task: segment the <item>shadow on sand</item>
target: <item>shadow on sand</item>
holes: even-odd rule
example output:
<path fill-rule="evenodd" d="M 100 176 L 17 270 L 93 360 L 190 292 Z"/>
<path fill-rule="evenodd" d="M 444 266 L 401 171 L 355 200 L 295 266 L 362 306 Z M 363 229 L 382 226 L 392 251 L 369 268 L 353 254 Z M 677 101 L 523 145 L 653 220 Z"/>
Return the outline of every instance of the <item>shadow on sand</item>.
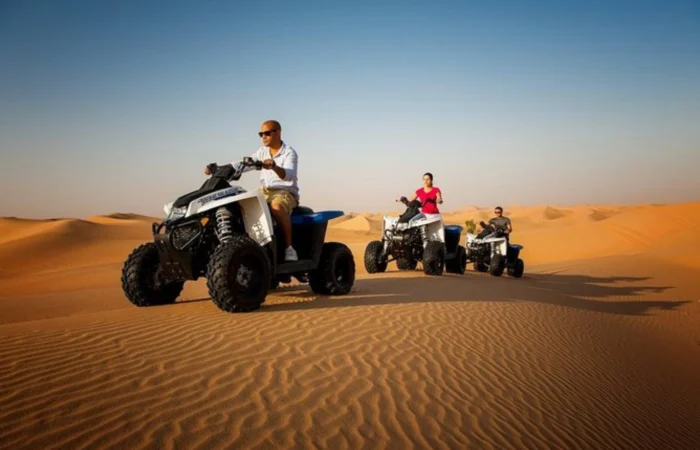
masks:
<path fill-rule="evenodd" d="M 270 300 L 264 304 L 263 311 L 276 311 L 359 306 L 441 302 L 530 302 L 619 315 L 649 315 L 652 309 L 673 310 L 690 301 L 684 300 L 651 300 L 641 296 L 650 293 L 663 293 L 674 286 L 650 286 L 641 284 L 650 277 L 595 277 L 583 275 L 559 274 L 530 274 L 520 280 L 505 276 L 497 278 L 468 271 L 465 275 L 445 275 L 441 277 L 428 277 L 421 274 L 402 276 L 393 278 L 383 277 L 358 279 L 351 293 L 345 296 L 330 297 L 314 295 L 307 286 L 290 287 L 271 292 Z"/>
<path fill-rule="evenodd" d="M 365 278 L 356 280 L 353 291 L 345 296 L 332 297 L 316 295 L 306 285 L 282 287 L 270 292 L 261 311 L 266 312 L 289 311 L 309 309 L 442 302 L 529 302 L 618 315 L 649 315 L 653 309 L 673 310 L 690 301 L 686 300 L 650 300 L 645 294 L 662 293 L 675 287 L 671 286 L 651 286 L 643 284 L 650 277 L 599 277 L 569 274 L 529 274 L 520 280 L 505 276 L 497 278 L 468 271 L 463 276 L 446 274 L 441 277 L 427 277 L 417 271 L 416 274 L 403 273 L 396 277 Z M 179 303 L 188 303 L 212 301 L 207 297 L 197 299 L 177 301 Z"/>

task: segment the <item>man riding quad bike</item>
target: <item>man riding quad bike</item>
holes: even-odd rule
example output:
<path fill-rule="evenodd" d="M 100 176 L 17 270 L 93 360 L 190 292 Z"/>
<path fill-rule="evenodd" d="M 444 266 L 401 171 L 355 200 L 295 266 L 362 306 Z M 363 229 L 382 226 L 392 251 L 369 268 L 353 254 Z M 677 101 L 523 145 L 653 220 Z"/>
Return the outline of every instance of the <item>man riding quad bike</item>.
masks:
<path fill-rule="evenodd" d="M 492 276 L 501 276 L 505 270 L 509 275 L 520 279 L 524 273 L 524 261 L 518 257 L 523 246 L 510 244 L 508 226 L 480 221 L 483 231 L 478 234 L 467 233 L 466 244 L 466 257 L 468 261 L 473 262 L 475 271 L 482 272 L 488 271 Z"/>
<path fill-rule="evenodd" d="M 466 266 L 465 248 L 459 244 L 462 227 L 457 225 L 445 226 L 439 214 L 425 214 L 421 212 L 422 203 L 417 199 L 410 202 L 403 196 L 399 200 L 407 206 L 406 211 L 399 217 L 384 216 L 382 239 L 371 241 L 366 247 L 364 260 L 367 273 L 385 272 L 389 262 L 395 260 L 399 270 L 414 270 L 418 262 L 422 262 L 423 270 L 426 275 L 440 276 L 443 272 L 464 274 Z"/>
<path fill-rule="evenodd" d="M 197 190 L 184 195 L 164 207 L 166 215 L 164 222 L 152 224 L 154 241 L 141 245 L 130 254 L 122 269 L 122 285 L 126 296 L 135 306 L 149 306 L 175 303 L 186 281 L 206 277 L 210 296 L 217 307 L 226 312 L 246 312 L 259 309 L 271 288 L 275 287 L 280 280 L 292 275 L 308 282 L 312 292 L 324 295 L 343 295 L 349 293 L 355 281 L 355 264 L 351 250 L 342 243 L 324 242 L 328 221 L 343 215 L 342 211 L 313 212 L 310 208 L 300 206 L 294 209 L 291 216 L 293 243 L 299 257 L 297 261 L 285 261 L 285 243 L 279 238 L 280 228 L 273 219 L 264 197 L 260 191 L 248 192 L 241 187 L 229 184 L 229 180 L 238 180 L 247 167 L 262 168 L 262 162 L 246 157 L 235 165 L 210 165 L 211 177 Z"/>

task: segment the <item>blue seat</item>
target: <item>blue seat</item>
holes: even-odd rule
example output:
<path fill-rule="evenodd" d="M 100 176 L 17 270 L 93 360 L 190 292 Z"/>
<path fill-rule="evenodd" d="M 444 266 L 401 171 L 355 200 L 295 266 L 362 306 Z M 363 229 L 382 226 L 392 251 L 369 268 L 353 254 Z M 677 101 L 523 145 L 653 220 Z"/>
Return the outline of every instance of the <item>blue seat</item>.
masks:
<path fill-rule="evenodd" d="M 309 215 L 314 213 L 314 212 L 311 208 L 304 206 L 299 205 L 301 206 L 298 206 L 292 210 L 291 216 L 302 215 Z"/>
<path fill-rule="evenodd" d="M 309 208 L 295 208 L 291 216 L 291 223 L 294 225 L 315 224 L 327 222 L 333 219 L 344 215 L 344 211 L 334 210 L 314 212 Z"/>
<path fill-rule="evenodd" d="M 445 233 L 448 234 L 455 234 L 459 235 L 463 231 L 463 227 L 458 225 L 447 225 L 449 226 L 445 226 Z"/>

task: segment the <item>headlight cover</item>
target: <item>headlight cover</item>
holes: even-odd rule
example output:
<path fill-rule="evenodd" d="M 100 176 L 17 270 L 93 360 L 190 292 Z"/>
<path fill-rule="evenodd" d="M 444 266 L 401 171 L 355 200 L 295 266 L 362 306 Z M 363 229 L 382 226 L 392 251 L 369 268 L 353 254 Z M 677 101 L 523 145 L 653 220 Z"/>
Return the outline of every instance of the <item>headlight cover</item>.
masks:
<path fill-rule="evenodd" d="M 174 208 L 169 208 L 170 210 L 166 218 L 166 221 L 171 221 L 176 220 L 185 216 L 186 212 L 186 207 L 182 206 L 184 207 Z"/>

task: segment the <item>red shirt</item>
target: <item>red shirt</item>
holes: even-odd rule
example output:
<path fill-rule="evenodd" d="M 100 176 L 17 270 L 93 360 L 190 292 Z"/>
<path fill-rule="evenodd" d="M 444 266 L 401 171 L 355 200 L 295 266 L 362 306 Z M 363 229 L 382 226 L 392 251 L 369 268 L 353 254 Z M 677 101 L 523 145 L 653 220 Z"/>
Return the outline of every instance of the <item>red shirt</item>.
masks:
<path fill-rule="evenodd" d="M 424 188 L 419 188 L 415 193 L 422 204 L 422 213 L 427 214 L 438 214 L 439 212 L 436 203 L 430 202 L 426 203 L 427 199 L 435 200 L 437 203 L 437 194 L 441 192 L 439 188 L 433 186 L 429 192 L 425 192 Z"/>

